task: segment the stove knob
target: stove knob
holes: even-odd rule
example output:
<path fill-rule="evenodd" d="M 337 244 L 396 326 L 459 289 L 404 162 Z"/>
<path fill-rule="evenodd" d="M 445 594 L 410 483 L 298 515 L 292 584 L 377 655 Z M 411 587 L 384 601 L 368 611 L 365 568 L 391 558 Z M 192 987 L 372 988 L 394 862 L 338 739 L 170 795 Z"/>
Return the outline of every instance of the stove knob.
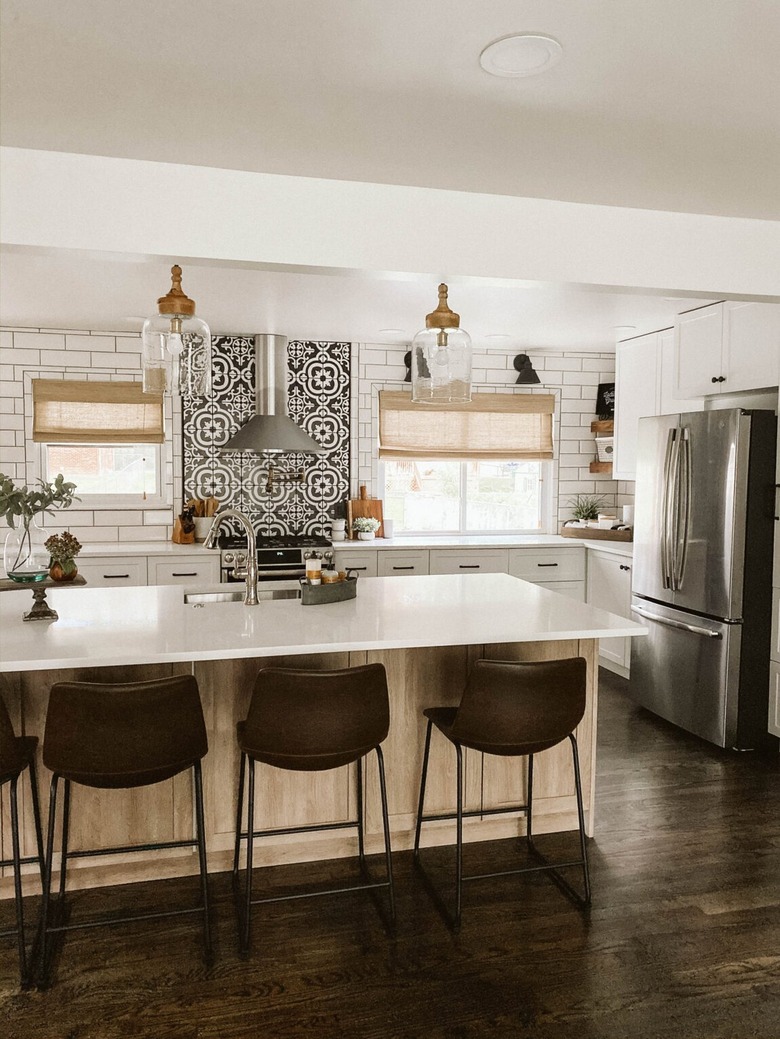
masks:
<path fill-rule="evenodd" d="M 247 555 L 243 552 L 237 552 L 235 558 L 235 563 L 236 567 L 246 566 L 247 561 Z"/>
<path fill-rule="evenodd" d="M 329 550 L 323 551 L 323 560 L 327 563 L 332 563 L 334 556 L 333 552 Z"/>
<path fill-rule="evenodd" d="M 232 565 L 234 562 L 234 552 L 223 552 L 223 561 L 225 565 Z"/>

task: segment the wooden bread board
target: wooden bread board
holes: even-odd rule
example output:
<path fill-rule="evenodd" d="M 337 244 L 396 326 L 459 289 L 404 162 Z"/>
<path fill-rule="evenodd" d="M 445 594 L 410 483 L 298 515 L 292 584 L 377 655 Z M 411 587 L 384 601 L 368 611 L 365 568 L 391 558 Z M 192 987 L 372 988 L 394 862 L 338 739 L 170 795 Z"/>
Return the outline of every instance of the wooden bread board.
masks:
<path fill-rule="evenodd" d="M 611 530 L 591 528 L 579 528 L 562 526 L 560 532 L 561 536 L 572 538 L 606 540 L 629 542 L 633 541 L 633 530 Z"/>
<path fill-rule="evenodd" d="M 347 523 L 349 530 L 349 536 L 353 541 L 356 537 L 352 530 L 353 519 L 360 517 L 374 518 L 379 521 L 379 527 L 375 535 L 379 537 L 384 537 L 383 518 L 383 503 L 381 499 L 376 499 L 366 497 L 347 501 Z"/>

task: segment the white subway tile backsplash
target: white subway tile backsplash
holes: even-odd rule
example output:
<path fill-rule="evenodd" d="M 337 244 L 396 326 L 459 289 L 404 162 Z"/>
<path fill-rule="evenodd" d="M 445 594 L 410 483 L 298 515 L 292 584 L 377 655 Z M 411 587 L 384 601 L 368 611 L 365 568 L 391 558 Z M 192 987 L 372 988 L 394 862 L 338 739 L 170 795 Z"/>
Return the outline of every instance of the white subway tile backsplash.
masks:
<path fill-rule="evenodd" d="M 0 364 L 11 364 L 15 366 L 39 365 L 40 361 L 40 351 L 33 349 L 23 349 L 12 346 L 0 346 Z"/>
<path fill-rule="evenodd" d="M 66 353 L 63 347 L 63 350 L 41 350 L 40 359 L 41 365 L 62 368 L 82 368 L 90 366 L 91 362 L 91 355 L 87 352 L 70 351 Z"/>
<path fill-rule="evenodd" d="M 65 335 L 52 332 L 13 332 L 13 344 L 14 350 L 48 350 L 65 349 Z"/>
<path fill-rule="evenodd" d="M 108 352 L 114 353 L 116 350 L 116 342 L 113 336 L 94 334 L 91 333 L 87 335 L 75 335 L 77 334 L 66 335 L 66 350 L 82 350 Z"/>

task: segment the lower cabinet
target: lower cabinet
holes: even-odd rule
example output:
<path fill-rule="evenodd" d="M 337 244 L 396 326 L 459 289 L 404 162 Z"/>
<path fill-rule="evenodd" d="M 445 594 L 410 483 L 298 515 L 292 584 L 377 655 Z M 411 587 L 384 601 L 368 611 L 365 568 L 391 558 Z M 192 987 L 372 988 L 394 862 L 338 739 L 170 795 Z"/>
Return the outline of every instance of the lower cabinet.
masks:
<path fill-rule="evenodd" d="M 378 561 L 377 566 L 378 576 L 398 576 L 427 575 L 429 571 L 429 554 L 427 550 L 417 550 L 399 551 L 378 551 Z"/>
<path fill-rule="evenodd" d="M 442 549 L 431 551 L 430 556 L 430 573 L 435 575 L 454 574 L 465 574 L 482 572 L 491 573 L 508 573 L 508 549 Z"/>
<path fill-rule="evenodd" d="M 334 554 L 334 562 L 337 570 L 354 570 L 361 576 L 374 577 L 378 576 L 377 550 L 343 550 L 335 549 Z"/>
<path fill-rule="evenodd" d="M 202 553 L 188 557 L 180 557 L 174 562 L 169 559 L 156 559 L 152 557 L 148 559 L 147 577 L 149 585 L 168 585 L 217 584 L 220 580 L 220 565 L 218 555 L 211 557 L 206 556 Z"/>
<path fill-rule="evenodd" d="M 147 560 L 145 556 L 120 557 L 114 556 L 92 557 L 78 560 L 78 567 L 79 575 L 84 577 L 88 586 L 104 586 L 108 587 L 135 586 L 143 586 L 147 584 Z"/>
<path fill-rule="evenodd" d="M 585 581 L 560 581 L 556 582 L 534 581 L 539 586 L 569 597 L 581 602 L 585 601 Z"/>
<path fill-rule="evenodd" d="M 631 585 L 631 558 L 624 555 L 598 551 L 589 551 L 587 565 L 587 603 L 596 607 L 630 619 Z M 630 638 L 610 638 L 600 640 L 600 665 L 627 678 L 630 663 Z"/>

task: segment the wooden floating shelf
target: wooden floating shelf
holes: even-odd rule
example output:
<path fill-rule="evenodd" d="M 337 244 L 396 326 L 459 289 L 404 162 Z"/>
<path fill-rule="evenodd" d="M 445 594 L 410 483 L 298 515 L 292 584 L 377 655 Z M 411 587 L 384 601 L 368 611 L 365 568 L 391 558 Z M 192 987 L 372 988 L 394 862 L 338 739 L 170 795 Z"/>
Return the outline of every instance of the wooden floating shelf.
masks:
<path fill-rule="evenodd" d="M 612 474 L 613 462 L 592 461 L 589 466 L 590 473 L 595 473 Z"/>
<path fill-rule="evenodd" d="M 614 430 L 614 420 L 596 420 L 591 422 L 590 428 L 592 433 L 599 434 L 613 434 Z"/>

